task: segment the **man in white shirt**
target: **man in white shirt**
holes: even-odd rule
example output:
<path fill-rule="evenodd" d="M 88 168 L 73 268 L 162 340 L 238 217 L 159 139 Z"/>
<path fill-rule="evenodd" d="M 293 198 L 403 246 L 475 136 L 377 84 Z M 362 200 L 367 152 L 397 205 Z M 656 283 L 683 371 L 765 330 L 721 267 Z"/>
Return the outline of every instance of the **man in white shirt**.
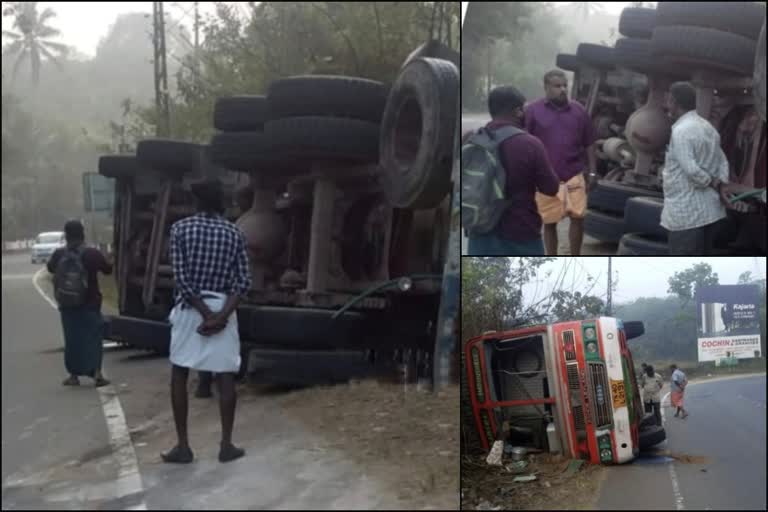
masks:
<path fill-rule="evenodd" d="M 711 253 L 720 220 L 726 218 L 722 186 L 728 182 L 729 172 L 728 161 L 720 145 L 720 137 L 716 129 L 696 112 L 696 91 L 690 83 L 678 82 L 671 85 L 667 106 L 668 114 L 674 122 L 663 171 L 664 204 L 661 217 L 661 225 L 669 231 L 669 250 L 671 255 L 707 255 Z"/>
<path fill-rule="evenodd" d="M 653 412 L 658 427 L 662 425 L 660 410 L 660 392 L 663 386 L 663 381 L 661 376 L 655 372 L 652 365 L 645 365 L 644 372 L 641 378 L 641 385 L 643 393 L 643 401 L 645 405 L 645 412 Z"/>

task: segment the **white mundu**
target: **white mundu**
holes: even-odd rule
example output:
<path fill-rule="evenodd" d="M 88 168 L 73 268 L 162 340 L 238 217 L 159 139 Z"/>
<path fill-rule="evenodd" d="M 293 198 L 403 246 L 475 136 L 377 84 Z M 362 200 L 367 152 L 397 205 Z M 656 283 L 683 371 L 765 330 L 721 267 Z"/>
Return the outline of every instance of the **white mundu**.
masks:
<path fill-rule="evenodd" d="M 190 306 L 184 307 L 183 302 L 178 304 L 172 309 L 169 319 L 172 326 L 171 331 L 170 361 L 175 365 L 200 371 L 208 371 L 220 373 L 239 371 L 241 359 L 240 354 L 240 343 L 237 319 L 237 314 L 232 314 L 229 318 L 226 327 L 219 333 L 209 336 L 200 335 L 197 330 L 203 321 L 202 315 L 194 308 Z M 215 312 L 221 310 L 226 300 L 226 295 L 216 292 L 202 291 L 203 300 L 210 309 Z"/>

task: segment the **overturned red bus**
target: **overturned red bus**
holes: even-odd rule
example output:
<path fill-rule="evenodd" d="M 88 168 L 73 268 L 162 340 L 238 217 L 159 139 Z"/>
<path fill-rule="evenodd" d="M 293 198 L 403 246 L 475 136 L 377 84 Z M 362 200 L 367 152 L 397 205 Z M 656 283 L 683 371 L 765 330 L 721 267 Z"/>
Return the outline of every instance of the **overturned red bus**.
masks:
<path fill-rule="evenodd" d="M 617 318 L 601 317 L 593 320 L 573 321 L 487 333 L 469 341 L 465 347 L 467 377 L 473 413 L 483 446 L 487 450 L 495 439 L 503 439 L 516 446 L 527 446 L 587 459 L 593 463 L 623 463 L 633 460 L 642 448 L 661 442 L 666 437 L 663 428 L 655 426 L 643 412 L 632 357 L 626 340 L 642 335 L 645 330 L 641 322 L 623 322 Z"/>

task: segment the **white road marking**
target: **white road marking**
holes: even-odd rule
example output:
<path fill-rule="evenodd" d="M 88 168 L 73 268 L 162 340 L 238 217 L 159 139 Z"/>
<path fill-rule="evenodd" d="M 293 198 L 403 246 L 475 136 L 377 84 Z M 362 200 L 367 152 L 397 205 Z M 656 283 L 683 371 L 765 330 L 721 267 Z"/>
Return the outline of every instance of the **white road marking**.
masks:
<path fill-rule="evenodd" d="M 675 502 L 676 510 L 685 510 L 684 499 L 680 491 L 677 475 L 675 470 L 674 463 L 667 464 L 669 470 Z M 671 392 L 667 392 L 661 400 L 661 404 L 670 404 L 668 400 Z M 660 407 L 663 425 L 665 422 L 665 418 L 664 407 Z"/>
<path fill-rule="evenodd" d="M 42 268 L 36 273 L 35 273 L 32 279 L 33 284 L 38 292 L 54 309 L 58 310 L 58 306 L 54 300 L 47 296 L 38 283 L 40 278 L 48 269 Z"/>
<path fill-rule="evenodd" d="M 124 413 L 115 389 L 111 384 L 97 388 L 101 400 L 103 412 L 107 425 L 112 449 L 118 468 L 118 476 L 115 482 L 115 499 L 144 491 L 136 455 L 127 426 Z M 54 309 L 58 310 L 58 306 L 54 300 L 47 296 L 38 283 L 39 278 L 46 269 L 41 269 L 33 277 L 32 282 L 38 292 Z M 143 499 L 138 505 L 130 508 L 132 510 L 147 510 L 147 505 Z"/>

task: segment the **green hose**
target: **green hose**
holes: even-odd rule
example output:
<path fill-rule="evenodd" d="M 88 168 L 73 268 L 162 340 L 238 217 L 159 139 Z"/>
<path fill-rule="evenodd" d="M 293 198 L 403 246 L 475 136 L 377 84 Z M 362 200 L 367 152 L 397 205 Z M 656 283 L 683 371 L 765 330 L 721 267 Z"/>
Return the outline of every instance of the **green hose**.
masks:
<path fill-rule="evenodd" d="M 735 203 L 735 202 L 750 198 L 757 197 L 761 197 L 762 202 L 765 202 L 765 197 L 766 189 L 765 188 L 761 189 L 756 189 L 748 191 L 730 198 L 731 203 Z"/>
<path fill-rule="evenodd" d="M 397 284 L 402 278 L 408 278 L 412 281 L 421 280 L 442 280 L 443 276 L 440 274 L 417 274 L 410 276 L 401 276 L 377 285 L 363 292 L 352 299 L 348 302 L 332 316 L 332 320 L 337 319 L 342 314 L 363 299 L 381 290 Z"/>

